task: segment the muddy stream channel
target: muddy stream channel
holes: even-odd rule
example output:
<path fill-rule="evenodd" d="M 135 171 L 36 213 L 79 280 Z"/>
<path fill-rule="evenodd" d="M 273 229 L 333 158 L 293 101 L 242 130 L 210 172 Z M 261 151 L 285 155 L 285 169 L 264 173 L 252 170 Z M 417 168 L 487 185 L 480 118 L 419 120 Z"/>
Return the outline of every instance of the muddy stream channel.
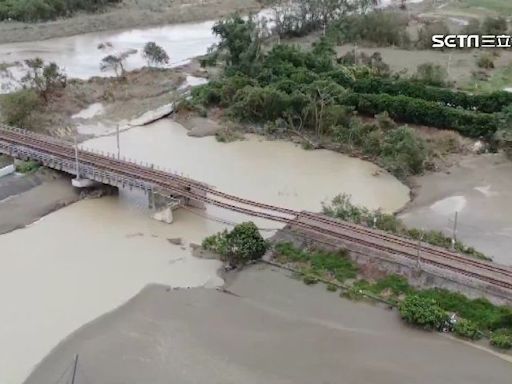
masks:
<path fill-rule="evenodd" d="M 20 384 L 53 347 L 79 327 L 118 307 L 134 296 L 149 283 L 156 283 L 179 287 L 217 287 L 223 283 L 217 273 L 220 262 L 193 258 L 190 245 L 234 222 L 248 219 L 237 214 L 210 207 L 205 210 L 180 209 L 175 214 L 175 222 L 169 226 L 151 219 L 145 196 L 136 192 L 122 190 L 119 196 L 79 202 L 58 211 L 25 228 L 0 236 L 0 297 L 2 320 L 0 327 L 0 384 Z M 157 165 L 208 183 L 223 191 L 259 201 L 295 209 L 319 211 L 322 203 L 341 193 L 351 194 L 355 203 L 393 213 L 409 201 L 409 189 L 389 174 L 368 162 L 324 150 L 306 151 L 290 142 L 270 141 L 250 135 L 244 140 L 228 144 L 218 143 L 213 137 L 197 138 L 189 137 L 185 128 L 168 118 L 146 126 L 130 128 L 121 134 L 121 151 L 123 156 Z M 36 56 L 55 61 L 66 69 L 68 76 L 83 78 L 101 74 L 98 62 L 106 53 L 96 47 L 103 42 L 112 42 L 112 50 L 139 49 L 148 41 L 155 41 L 171 53 L 172 61 L 180 64 L 190 58 L 204 53 L 215 40 L 209 31 L 213 22 L 205 22 L 139 30 L 81 35 L 44 41 L 0 46 L 0 61 L 16 61 Z M 113 152 L 116 148 L 115 136 L 101 136 L 82 143 L 85 148 Z M 128 70 L 144 65 L 139 53 L 128 58 Z M 101 113 L 101 106 L 93 106 L 78 117 L 85 119 Z M 257 221 L 270 236 L 279 224 Z"/>

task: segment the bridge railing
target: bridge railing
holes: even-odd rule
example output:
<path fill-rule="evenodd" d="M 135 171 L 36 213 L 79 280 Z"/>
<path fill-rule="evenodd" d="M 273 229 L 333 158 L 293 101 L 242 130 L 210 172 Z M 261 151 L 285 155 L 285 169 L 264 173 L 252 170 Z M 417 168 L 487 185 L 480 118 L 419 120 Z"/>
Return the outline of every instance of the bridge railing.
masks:
<path fill-rule="evenodd" d="M 44 165 L 77 176 L 76 162 L 71 160 L 64 159 L 42 152 L 21 146 L 17 146 L 4 143 L 0 141 L 0 152 L 16 158 L 27 159 L 31 159 L 41 163 Z M 118 174 L 118 173 L 97 168 L 88 164 L 79 164 L 79 173 L 81 177 L 101 182 L 109 185 L 141 189 L 145 191 L 163 190 L 153 184 L 133 178 Z"/>

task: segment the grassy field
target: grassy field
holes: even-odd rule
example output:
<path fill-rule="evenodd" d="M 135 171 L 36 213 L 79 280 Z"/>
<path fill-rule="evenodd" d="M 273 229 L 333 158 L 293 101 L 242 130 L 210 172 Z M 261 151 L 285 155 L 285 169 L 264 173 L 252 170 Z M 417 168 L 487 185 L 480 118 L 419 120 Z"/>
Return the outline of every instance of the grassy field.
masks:
<path fill-rule="evenodd" d="M 498 69 L 492 73 L 491 77 L 486 81 L 478 81 L 471 83 L 467 86 L 467 90 L 474 92 L 491 92 L 501 90 L 505 87 L 512 88 L 512 64 L 510 64 L 503 68 Z"/>

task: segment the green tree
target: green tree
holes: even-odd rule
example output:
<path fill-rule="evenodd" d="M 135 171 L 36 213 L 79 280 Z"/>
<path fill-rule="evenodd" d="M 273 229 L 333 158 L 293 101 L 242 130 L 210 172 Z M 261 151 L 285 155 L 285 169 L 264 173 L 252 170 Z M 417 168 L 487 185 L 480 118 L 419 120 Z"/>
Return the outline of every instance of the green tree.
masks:
<path fill-rule="evenodd" d="M 261 48 L 261 43 L 258 30 L 257 25 L 251 15 L 247 20 L 236 14 L 227 19 L 219 21 L 213 26 L 212 30 L 214 34 L 220 38 L 220 42 L 211 48 L 210 51 L 215 51 L 221 54 L 225 60 L 226 64 L 229 66 L 239 67 L 244 72 L 248 72 L 253 66 L 260 56 Z"/>
<path fill-rule="evenodd" d="M 28 69 L 27 73 L 21 80 L 24 87 L 33 89 L 47 102 L 52 94 L 58 90 L 66 87 L 67 83 L 67 77 L 61 69 L 56 63 L 52 62 L 45 64 L 41 58 L 31 59 L 25 60 L 25 64 Z"/>
<path fill-rule="evenodd" d="M 142 54 L 144 58 L 147 62 L 148 66 L 153 65 L 161 65 L 169 63 L 169 57 L 166 51 L 161 47 L 154 42 L 148 42 L 144 47 Z"/>
<path fill-rule="evenodd" d="M 116 77 L 124 76 L 125 72 L 125 61 L 126 57 L 122 55 L 108 55 L 102 59 L 100 63 L 100 67 L 101 71 L 106 71 L 111 70 L 115 71 Z"/>
<path fill-rule="evenodd" d="M 242 264 L 254 260 L 260 259 L 266 253 L 267 246 L 256 225 L 252 222 L 246 222 L 236 226 L 227 236 L 227 240 L 230 247 L 230 259 L 236 263 L 234 264 Z"/>
<path fill-rule="evenodd" d="M 259 230 L 253 222 L 247 222 L 236 225 L 231 232 L 225 231 L 210 236 L 203 240 L 202 247 L 220 255 L 223 259 L 233 265 L 242 265 L 250 261 L 260 259 L 265 253 L 267 249 L 267 244 L 259 232 Z"/>
<path fill-rule="evenodd" d="M 434 300 L 427 299 L 414 295 L 409 295 L 399 306 L 400 315 L 405 321 L 411 324 L 427 330 L 433 330 L 440 329 L 448 319 L 448 316 L 444 310 L 440 308 Z"/>

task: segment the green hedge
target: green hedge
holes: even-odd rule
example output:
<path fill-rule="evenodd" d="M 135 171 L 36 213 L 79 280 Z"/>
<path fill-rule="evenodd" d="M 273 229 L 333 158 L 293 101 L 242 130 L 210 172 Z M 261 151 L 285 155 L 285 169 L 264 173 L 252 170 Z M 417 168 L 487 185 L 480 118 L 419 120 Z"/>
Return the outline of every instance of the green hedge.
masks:
<path fill-rule="evenodd" d="M 445 106 L 439 103 L 400 95 L 398 96 L 393 96 L 386 94 L 368 94 L 350 93 L 343 99 L 343 104 L 354 107 L 360 113 L 370 115 L 375 115 L 387 111 L 392 118 L 402 122 L 421 125 L 430 126 L 442 129 L 453 129 L 465 136 L 474 137 L 484 137 L 489 138 L 500 128 L 501 124 L 499 117 L 493 114 L 479 113 Z"/>
<path fill-rule="evenodd" d="M 408 80 L 395 80 L 380 78 L 357 79 L 352 86 L 355 93 L 378 94 L 384 93 L 394 96 L 402 95 L 434 102 L 439 102 L 447 106 L 456 107 L 460 107 L 467 110 L 489 113 L 500 112 L 503 108 L 512 104 L 512 93 L 501 91 L 478 95 L 474 95 L 464 92 L 453 91 L 449 89 L 429 86 L 416 82 Z"/>

